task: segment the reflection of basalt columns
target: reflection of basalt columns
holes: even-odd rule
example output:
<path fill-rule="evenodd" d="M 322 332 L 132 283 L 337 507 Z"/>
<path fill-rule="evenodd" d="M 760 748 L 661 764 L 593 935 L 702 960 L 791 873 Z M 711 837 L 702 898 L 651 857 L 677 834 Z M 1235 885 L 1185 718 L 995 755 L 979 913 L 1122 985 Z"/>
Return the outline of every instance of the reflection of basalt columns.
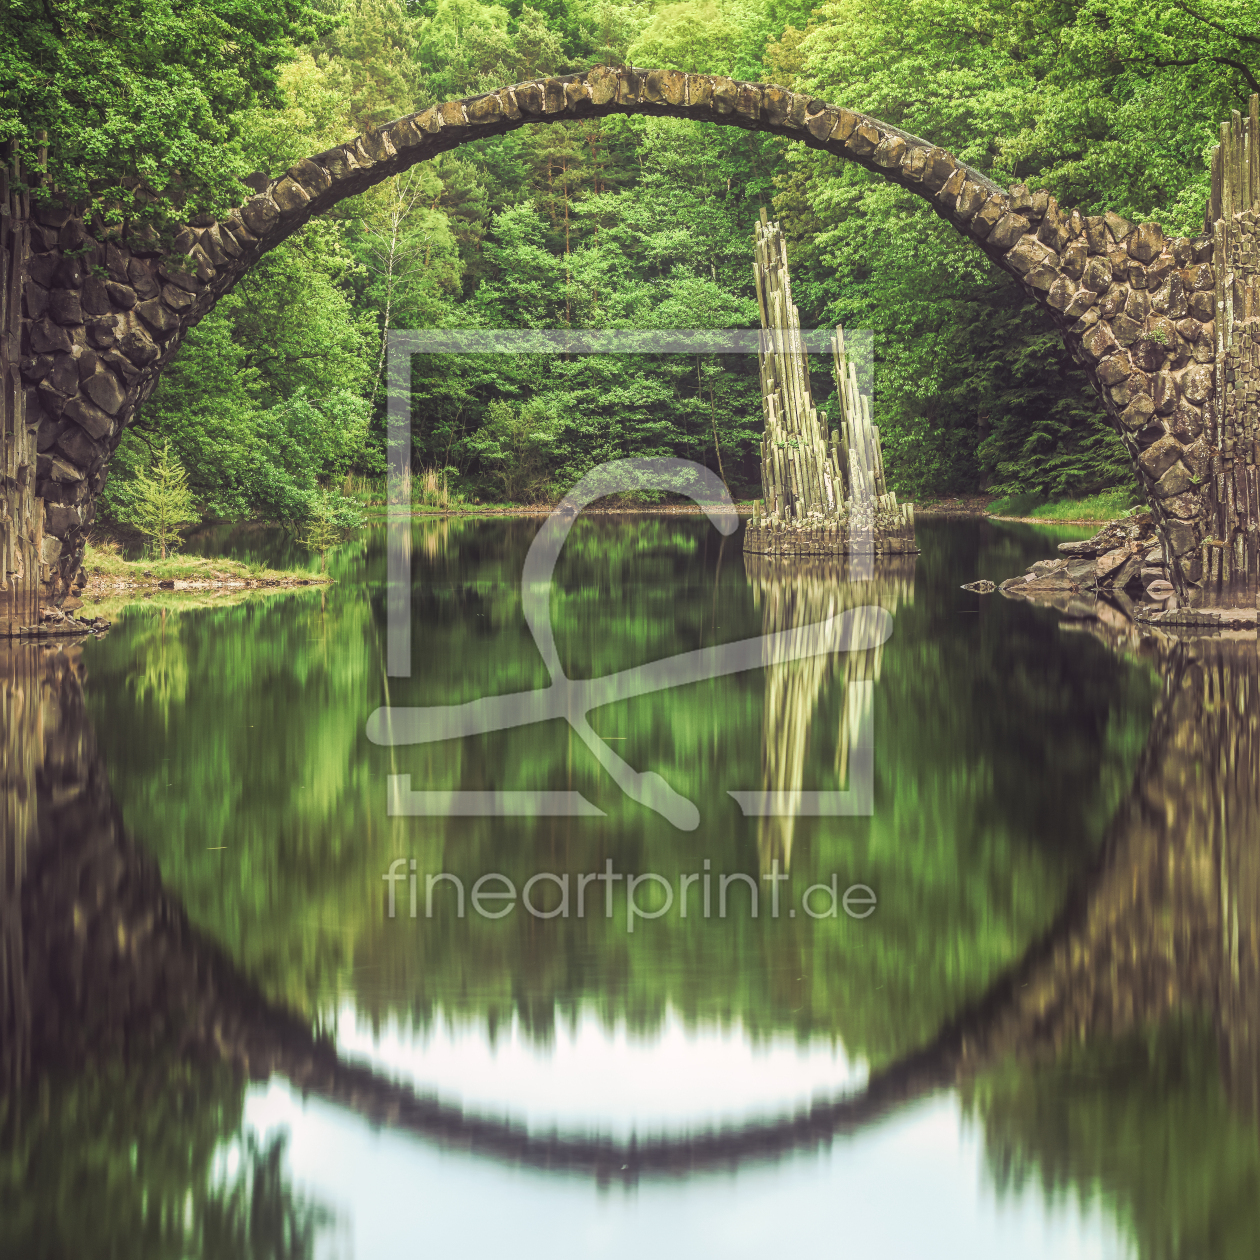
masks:
<path fill-rule="evenodd" d="M 29 1069 L 32 1015 L 27 974 L 28 950 L 23 925 L 22 900 L 32 852 L 38 847 L 40 823 L 39 796 L 58 778 L 58 765 L 77 756 L 76 722 L 64 722 L 63 695 L 78 692 L 77 651 L 46 651 L 29 647 L 11 648 L 0 646 L 0 1083 L 15 1084 Z"/>
<path fill-rule="evenodd" d="M 1073 897 L 1054 928 L 953 1033 L 944 1036 L 958 1076 L 967 1076 L 1008 1055 L 1046 1054 L 1099 1034 L 1114 1036 L 1190 1012 L 1214 1013 L 1226 1089 L 1239 1110 L 1255 1115 L 1260 1101 L 1260 750 L 1260 668 L 1254 639 L 1163 643 L 1164 698 L 1128 797 L 1111 825 L 1099 865 Z"/>
<path fill-rule="evenodd" d="M 765 512 L 759 499 L 745 533 L 744 550 L 753 553 L 788 556 L 843 554 L 851 550 L 914 551 L 913 512 L 886 489 L 878 429 L 871 424 L 870 398 L 859 393 L 856 365 L 847 360 L 842 330 L 837 329 L 832 341 L 833 370 L 842 413 L 839 428 L 827 432 L 827 414 L 814 408 L 798 310 L 792 301 L 786 243 L 778 222 L 768 222 L 764 209 L 756 230 L 754 273 L 762 330 L 759 366 L 764 422 L 761 457 Z"/>
<path fill-rule="evenodd" d="M 813 560 L 786 568 L 771 559 L 746 554 L 745 565 L 755 604 L 762 608 L 763 632 L 768 635 L 825 621 L 848 610 L 880 607 L 895 615 L 902 603 L 913 603 L 914 556 L 887 557 L 876 566 L 872 581 L 851 582 L 843 559 Z M 847 695 L 850 683 L 879 680 L 883 645 L 859 652 L 829 650 L 791 662 L 769 662 L 766 672 L 762 741 L 762 788 L 798 801 L 803 788 L 813 717 L 829 682 L 838 674 L 844 679 Z M 789 870 L 796 819 L 794 810 L 759 820 L 758 846 L 763 869 L 769 871 L 774 857 Z M 867 714 L 859 706 L 847 703 L 839 725 L 835 764 L 838 788 L 848 780 L 849 751 Z"/>

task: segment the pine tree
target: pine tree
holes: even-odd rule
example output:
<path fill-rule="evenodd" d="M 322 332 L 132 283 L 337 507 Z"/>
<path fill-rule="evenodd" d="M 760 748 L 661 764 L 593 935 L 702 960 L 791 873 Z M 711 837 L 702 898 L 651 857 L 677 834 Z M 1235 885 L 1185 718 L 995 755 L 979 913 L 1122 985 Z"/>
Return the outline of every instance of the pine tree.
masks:
<path fill-rule="evenodd" d="M 153 460 L 150 469 L 138 475 L 126 519 L 159 547 L 161 559 L 165 560 L 170 552 L 178 551 L 180 526 L 199 522 L 200 516 L 188 484 L 187 475 L 178 458 L 171 454 L 169 441 Z"/>

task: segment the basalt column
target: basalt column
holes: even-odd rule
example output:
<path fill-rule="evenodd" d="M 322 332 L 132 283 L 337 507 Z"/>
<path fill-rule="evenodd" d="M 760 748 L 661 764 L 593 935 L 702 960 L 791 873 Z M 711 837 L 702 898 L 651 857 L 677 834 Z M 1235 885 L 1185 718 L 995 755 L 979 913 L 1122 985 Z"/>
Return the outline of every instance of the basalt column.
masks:
<path fill-rule="evenodd" d="M 870 399 L 859 392 L 856 366 L 848 360 L 842 330 L 837 328 L 831 346 L 836 388 L 841 414 L 840 426 L 828 433 L 827 412 L 815 409 L 811 393 L 810 367 L 797 309 L 792 300 L 785 239 L 777 222 L 768 222 L 764 209 L 756 228 L 754 273 L 762 328 L 759 369 L 765 427 L 761 448 L 762 480 L 765 498 L 754 503 L 754 516 L 744 532 L 745 552 L 787 557 L 837 555 L 852 551 L 905 552 L 914 550 L 913 511 L 886 488 L 878 430 L 871 422 Z"/>
<path fill-rule="evenodd" d="M 1220 143 L 1213 153 L 1212 196 L 1207 215 L 1213 238 L 1216 319 L 1215 410 L 1210 414 L 1207 450 L 1199 476 L 1206 495 L 1207 529 L 1199 550 L 1208 604 L 1254 604 L 1260 591 L 1260 280 L 1260 158 L 1255 149 L 1260 140 L 1260 97 L 1253 96 L 1247 119 L 1235 111 L 1230 122 L 1221 124 Z"/>
<path fill-rule="evenodd" d="M 29 195 L 21 191 L 21 170 L 17 157 L 10 157 L 0 169 L 0 404 L 3 414 L 0 424 L 0 640 L 38 622 L 39 564 L 42 541 L 42 506 L 35 497 L 36 467 L 36 433 L 27 427 L 26 399 L 21 378 L 21 306 L 29 249 Z"/>

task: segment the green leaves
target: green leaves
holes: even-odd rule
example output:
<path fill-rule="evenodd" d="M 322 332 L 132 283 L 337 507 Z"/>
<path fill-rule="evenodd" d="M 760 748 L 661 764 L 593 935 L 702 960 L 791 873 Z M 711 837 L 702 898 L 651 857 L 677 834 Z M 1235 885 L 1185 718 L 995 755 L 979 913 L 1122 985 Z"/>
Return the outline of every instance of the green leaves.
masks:
<path fill-rule="evenodd" d="M 150 469 L 140 472 L 135 479 L 123 519 L 136 528 L 158 548 L 162 560 L 179 547 L 179 526 L 196 523 L 200 519 L 184 468 L 172 452 L 168 441 L 154 457 Z"/>
<path fill-rule="evenodd" d="M 101 211 L 108 220 L 156 218 L 225 208 L 242 200 L 238 177 L 249 169 L 241 150 L 238 123 L 242 112 L 256 105 L 279 106 L 278 70 L 292 55 L 294 41 L 313 37 L 331 24 L 301 0 L 133 0 L 125 5 L 85 0 L 7 0 L 0 21 L 0 137 L 19 141 L 26 170 L 40 171 L 39 132 L 47 133 L 47 174 L 61 193 Z"/>

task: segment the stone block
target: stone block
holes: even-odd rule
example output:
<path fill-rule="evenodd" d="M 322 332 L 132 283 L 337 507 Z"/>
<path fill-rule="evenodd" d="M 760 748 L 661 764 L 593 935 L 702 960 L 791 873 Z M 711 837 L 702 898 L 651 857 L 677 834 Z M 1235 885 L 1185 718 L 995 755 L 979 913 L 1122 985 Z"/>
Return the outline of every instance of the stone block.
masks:
<path fill-rule="evenodd" d="M 554 78 L 549 78 L 543 81 L 544 114 L 556 114 L 564 112 L 568 105 L 568 101 L 565 90 L 565 84 Z M 641 77 L 639 81 L 640 99 L 646 99 L 646 94 L 644 90 L 645 80 Z"/>
<path fill-rule="evenodd" d="M 1145 263 L 1154 259 L 1164 250 L 1165 242 L 1164 233 L 1158 224 L 1148 222 L 1140 224 L 1129 236 L 1127 243 L 1129 255 Z"/>
<path fill-rule="evenodd" d="M 1126 352 L 1120 351 L 1109 358 L 1099 365 L 1097 372 L 1098 380 L 1105 385 L 1113 385 L 1127 378 L 1132 370 L 1130 357 Z"/>
<path fill-rule="evenodd" d="M 1135 397 L 1121 413 L 1119 418 L 1124 427 L 1133 433 L 1147 426 L 1154 414 L 1154 406 L 1151 398 L 1147 395 L 1142 394 Z"/>
<path fill-rule="evenodd" d="M 1086 288 L 1099 293 L 1105 292 L 1109 288 L 1112 278 L 1112 270 L 1106 259 L 1098 256 L 1089 257 L 1081 276 L 1081 284 Z"/>
<path fill-rule="evenodd" d="M 107 413 L 82 397 L 76 397 L 66 404 L 64 415 L 66 419 L 71 420 L 95 439 L 104 439 L 112 433 L 114 426 L 112 419 Z M 61 447 L 65 449 L 64 439 Z"/>
<path fill-rule="evenodd" d="M 977 183 L 965 181 L 956 201 L 956 216 L 965 222 L 969 222 L 975 215 L 985 200 L 985 192 Z"/>
<path fill-rule="evenodd" d="M 977 213 L 969 226 L 971 234 L 979 239 L 986 239 L 991 231 L 993 226 L 1006 212 L 1006 199 L 1001 193 L 994 193 L 987 198 Z"/>
<path fill-rule="evenodd" d="M 280 213 L 279 208 L 269 195 L 263 194 L 252 198 L 241 207 L 239 213 L 246 227 L 258 238 L 265 236 L 278 220 Z"/>
<path fill-rule="evenodd" d="M 1063 254 L 1062 265 L 1065 273 L 1074 280 L 1081 280 L 1088 261 L 1088 247 L 1084 241 L 1073 241 Z"/>
<path fill-rule="evenodd" d="M 1171 466 L 1162 475 L 1151 489 L 1152 496 L 1160 500 L 1181 494 L 1191 489 L 1193 483 L 1190 472 L 1179 460 Z"/>
<path fill-rule="evenodd" d="M 1178 396 L 1176 381 L 1169 371 L 1160 371 L 1154 375 L 1151 393 L 1157 414 L 1168 415 L 1173 412 L 1177 404 Z"/>
<path fill-rule="evenodd" d="M 906 149 L 906 143 L 901 137 L 894 135 L 887 135 L 881 142 L 872 156 L 873 163 L 884 169 L 891 169 L 899 164 L 902 156 Z"/>
<path fill-rule="evenodd" d="M 1005 261 L 1010 268 L 1021 276 L 1040 266 L 1057 267 L 1059 257 L 1044 244 L 1031 235 L 1025 235 L 1021 232 L 1016 238 L 1016 243 L 1005 256 Z M 989 238 L 992 243 L 1001 246 L 1004 224 L 1013 219 L 1027 226 L 1027 221 L 1019 217 L 1008 214 L 997 224 Z"/>
<path fill-rule="evenodd" d="M 74 326 L 83 323 L 83 315 L 80 292 L 74 289 L 53 289 L 49 295 L 48 312 L 52 319 L 64 326 Z"/>
<path fill-rule="evenodd" d="M 295 180 L 286 176 L 271 191 L 271 195 L 282 214 L 294 214 L 310 203 L 311 197 L 303 187 Z"/>
<path fill-rule="evenodd" d="M 1046 302 L 1053 310 L 1065 311 L 1069 308 L 1075 295 L 1075 286 L 1072 280 L 1065 275 L 1059 277 L 1051 286 L 1047 294 Z M 1087 309 L 1092 302 L 1092 294 L 1091 301 L 1081 309 Z M 1082 312 L 1076 312 L 1077 316 Z"/>
<path fill-rule="evenodd" d="M 72 342 L 67 329 L 46 317 L 31 324 L 29 334 L 31 351 L 36 354 L 53 353 L 60 351 L 68 352 L 71 348 Z"/>
<path fill-rule="evenodd" d="M 138 298 L 135 290 L 128 285 L 111 282 L 106 283 L 106 292 L 113 307 L 122 310 L 130 310 L 136 305 Z"/>
<path fill-rule="evenodd" d="M 1181 445 L 1172 435 L 1165 435 L 1145 450 L 1138 458 L 1139 467 L 1152 481 L 1157 481 L 1181 458 Z"/>
<path fill-rule="evenodd" d="M 136 312 L 151 331 L 158 336 L 165 337 L 173 333 L 177 327 L 178 322 L 175 315 L 157 300 L 151 300 L 138 303 Z"/>
<path fill-rule="evenodd" d="M 1190 403 L 1200 404 L 1204 402 L 1213 395 L 1213 372 L 1205 365 L 1196 365 L 1186 369 L 1181 376 L 1181 392 Z"/>
<path fill-rule="evenodd" d="M 1198 539 L 1194 525 L 1186 521 L 1178 520 L 1172 520 L 1165 523 L 1164 528 L 1168 541 L 1174 554 L 1179 557 L 1185 555 L 1196 547 Z"/>
<path fill-rule="evenodd" d="M 1210 292 L 1195 292 L 1190 295 L 1189 302 L 1189 312 L 1197 320 L 1206 322 L 1214 319 L 1215 311 L 1215 295 Z"/>
<path fill-rule="evenodd" d="M 1114 242 L 1119 245 L 1126 240 L 1133 229 L 1133 225 L 1127 219 L 1111 212 L 1105 212 L 1104 220 Z"/>
<path fill-rule="evenodd" d="M 1010 250 L 1030 228 L 1027 218 L 1008 211 L 994 226 L 988 238 L 989 243 L 1002 250 Z"/>
<path fill-rule="evenodd" d="M 883 139 L 882 133 L 870 122 L 863 119 L 848 138 L 846 142 L 846 149 L 855 156 L 868 156 L 874 153 Z"/>
<path fill-rule="evenodd" d="M 125 392 L 117 377 L 104 367 L 98 367 L 96 371 L 82 382 L 82 389 L 94 403 L 110 416 L 116 416 L 125 401 Z"/>

